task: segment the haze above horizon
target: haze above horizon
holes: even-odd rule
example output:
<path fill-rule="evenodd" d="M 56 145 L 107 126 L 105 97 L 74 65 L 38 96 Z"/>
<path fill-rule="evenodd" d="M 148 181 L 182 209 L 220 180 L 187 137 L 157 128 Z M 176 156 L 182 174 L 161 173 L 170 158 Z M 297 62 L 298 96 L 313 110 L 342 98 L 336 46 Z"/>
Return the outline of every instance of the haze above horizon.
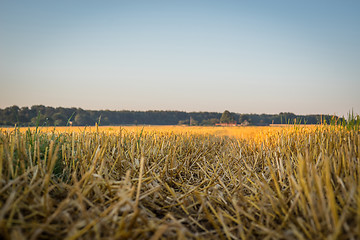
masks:
<path fill-rule="evenodd" d="M 96 110 L 104 109 L 117 110 L 166 110 L 222 112 L 226 109 L 238 113 L 268 113 L 291 112 L 298 114 L 327 114 L 346 115 L 350 109 L 360 114 L 360 1 L 184 1 L 5 1 L 0 1 L 0 109 L 11 105 L 28 106 L 39 104 L 48 106 L 77 107 Z"/>

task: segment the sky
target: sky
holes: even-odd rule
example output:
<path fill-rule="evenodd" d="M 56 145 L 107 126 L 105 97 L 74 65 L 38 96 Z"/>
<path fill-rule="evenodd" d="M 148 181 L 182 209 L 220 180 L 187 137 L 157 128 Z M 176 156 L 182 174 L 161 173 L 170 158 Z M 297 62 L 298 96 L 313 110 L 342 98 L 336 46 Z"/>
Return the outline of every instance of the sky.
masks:
<path fill-rule="evenodd" d="M 222 112 L 226 110 L 238 113 L 268 113 L 291 112 L 298 114 L 328 114 L 345 115 L 351 110 L 360 114 L 360 1 L 309 1 L 264 1 L 229 1 L 196 0 L 190 1 L 142 1 L 138 0 L 128 1 L 50 1 L 0 0 L 0 107 L 43 105 L 57 107 L 77 107 L 94 110 L 166 110 Z"/>

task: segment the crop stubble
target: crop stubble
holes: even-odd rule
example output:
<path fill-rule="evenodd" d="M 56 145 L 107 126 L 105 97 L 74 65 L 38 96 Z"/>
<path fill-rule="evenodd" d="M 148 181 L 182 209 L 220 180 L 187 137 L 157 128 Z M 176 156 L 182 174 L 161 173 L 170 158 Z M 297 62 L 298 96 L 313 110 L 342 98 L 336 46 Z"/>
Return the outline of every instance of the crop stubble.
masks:
<path fill-rule="evenodd" d="M 355 239 L 360 237 L 360 168 L 359 159 L 360 131 L 331 126 L 306 127 L 294 126 L 282 128 L 246 128 L 126 127 L 34 129 L 6 129 L 0 132 L 0 232 L 3 239 L 248 239 L 319 239 L 328 238 Z"/>

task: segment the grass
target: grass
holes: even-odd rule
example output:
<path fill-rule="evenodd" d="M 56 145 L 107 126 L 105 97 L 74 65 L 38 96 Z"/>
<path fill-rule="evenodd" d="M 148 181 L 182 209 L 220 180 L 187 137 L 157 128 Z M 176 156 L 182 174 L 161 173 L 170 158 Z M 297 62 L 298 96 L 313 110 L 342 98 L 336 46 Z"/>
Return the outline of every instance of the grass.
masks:
<path fill-rule="evenodd" d="M 308 239 L 360 239 L 360 135 L 357 127 L 324 126 L 300 127 L 259 128 L 243 127 L 235 128 L 165 127 L 121 127 L 72 128 L 4 129 L 0 134 L 0 237 L 4 239 Z"/>

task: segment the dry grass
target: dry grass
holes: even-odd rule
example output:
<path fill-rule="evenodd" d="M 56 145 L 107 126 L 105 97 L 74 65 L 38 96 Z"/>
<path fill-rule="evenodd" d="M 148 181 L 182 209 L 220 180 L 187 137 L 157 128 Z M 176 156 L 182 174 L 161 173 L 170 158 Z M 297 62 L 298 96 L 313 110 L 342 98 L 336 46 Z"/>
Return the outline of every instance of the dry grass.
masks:
<path fill-rule="evenodd" d="M 75 127 L 62 131 L 58 129 L 36 131 L 5 130 L 0 133 L 0 236 L 4 239 L 248 239 L 360 239 L 360 152 L 360 135 L 358 131 L 327 126 L 311 127 L 270 128 L 250 134 L 251 128 L 208 128 L 186 128 L 180 129 L 162 128 L 108 129 L 96 128 L 74 131 Z M 222 129 L 229 134 L 215 133 Z M 240 134 L 240 129 L 250 132 Z"/>

